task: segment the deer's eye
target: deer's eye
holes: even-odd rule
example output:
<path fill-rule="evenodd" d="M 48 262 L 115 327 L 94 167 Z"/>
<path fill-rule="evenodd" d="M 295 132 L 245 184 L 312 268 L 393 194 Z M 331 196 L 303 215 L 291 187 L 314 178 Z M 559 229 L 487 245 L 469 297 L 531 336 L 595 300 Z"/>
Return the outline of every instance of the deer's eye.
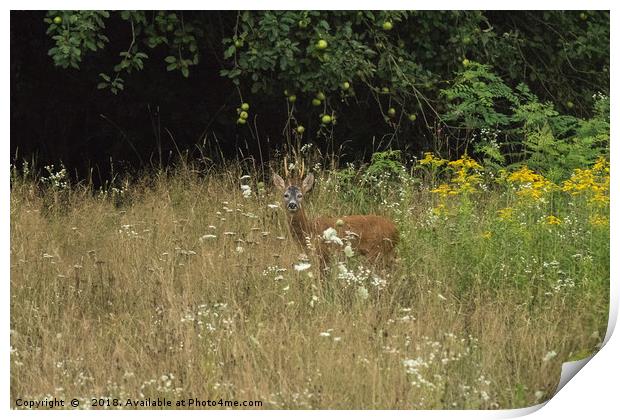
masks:
<path fill-rule="evenodd" d="M 298 194 L 297 195 L 297 199 L 301 199 L 302 198 L 302 194 L 300 193 Z"/>
<path fill-rule="evenodd" d="M 285 193 L 284 196 L 284 198 L 289 198 L 289 193 Z"/>

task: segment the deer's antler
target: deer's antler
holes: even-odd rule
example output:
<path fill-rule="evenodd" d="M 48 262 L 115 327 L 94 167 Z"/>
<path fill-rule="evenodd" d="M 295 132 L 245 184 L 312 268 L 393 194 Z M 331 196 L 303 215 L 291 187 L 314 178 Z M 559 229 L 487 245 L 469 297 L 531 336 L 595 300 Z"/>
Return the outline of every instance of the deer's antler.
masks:
<path fill-rule="evenodd" d="M 288 182 L 289 177 L 289 173 L 288 166 L 287 157 L 285 154 L 284 159 L 284 172 L 285 178 Z"/>

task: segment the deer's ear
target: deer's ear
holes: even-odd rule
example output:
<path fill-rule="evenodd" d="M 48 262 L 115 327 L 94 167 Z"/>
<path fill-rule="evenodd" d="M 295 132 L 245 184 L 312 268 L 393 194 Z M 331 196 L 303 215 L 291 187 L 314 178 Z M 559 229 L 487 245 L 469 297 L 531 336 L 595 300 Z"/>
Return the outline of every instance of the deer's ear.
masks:
<path fill-rule="evenodd" d="M 302 184 L 302 191 L 304 194 L 310 191 L 312 188 L 314 184 L 314 175 L 310 172 L 303 181 Z"/>
<path fill-rule="evenodd" d="M 284 191 L 286 188 L 285 181 L 279 175 L 275 174 L 273 174 L 273 183 L 275 186 L 277 188 L 282 191 Z"/>

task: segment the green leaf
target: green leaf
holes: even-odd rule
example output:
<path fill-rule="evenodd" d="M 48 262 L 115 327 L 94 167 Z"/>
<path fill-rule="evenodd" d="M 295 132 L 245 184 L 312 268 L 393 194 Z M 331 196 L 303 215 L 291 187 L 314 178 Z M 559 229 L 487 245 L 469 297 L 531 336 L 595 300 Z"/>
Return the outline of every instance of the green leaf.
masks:
<path fill-rule="evenodd" d="M 224 54 L 224 58 L 229 58 L 233 56 L 235 54 L 236 48 L 234 45 L 230 45 L 225 51 Z"/>

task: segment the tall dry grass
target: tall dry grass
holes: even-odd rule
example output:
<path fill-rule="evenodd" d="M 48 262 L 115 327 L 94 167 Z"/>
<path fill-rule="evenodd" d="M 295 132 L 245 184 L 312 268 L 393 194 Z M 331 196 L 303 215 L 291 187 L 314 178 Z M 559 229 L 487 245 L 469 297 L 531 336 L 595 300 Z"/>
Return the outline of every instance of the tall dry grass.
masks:
<path fill-rule="evenodd" d="M 311 267 L 299 272 L 302 250 L 290 237 L 277 194 L 257 183 L 257 174 L 250 174 L 251 194 L 245 198 L 240 187 L 241 169 L 235 166 L 199 175 L 190 170 L 150 177 L 104 193 L 95 193 L 87 186 L 42 188 L 30 179 L 13 179 L 11 199 L 11 398 L 79 398 L 83 407 L 90 407 L 91 398 L 149 398 L 231 400 L 261 400 L 264 408 L 516 408 L 534 404 L 548 398 L 557 386 L 562 361 L 587 355 L 597 347 L 606 332 L 609 270 L 609 237 L 593 228 L 579 241 L 546 232 L 551 226 L 526 228 L 532 237 L 516 240 L 516 234 L 496 221 L 497 210 L 506 206 L 500 192 L 488 192 L 478 197 L 466 214 L 439 217 L 431 210 L 437 206 L 436 198 L 426 190 L 410 188 L 388 202 L 363 203 L 345 195 L 334 174 L 317 173 L 317 189 L 308 197 L 310 214 L 353 214 L 360 211 L 373 211 L 397 218 L 402 236 L 397 263 L 388 271 L 373 271 L 360 259 L 339 255 L 327 274 L 311 259 Z M 562 286 L 566 276 L 574 285 Z"/>

